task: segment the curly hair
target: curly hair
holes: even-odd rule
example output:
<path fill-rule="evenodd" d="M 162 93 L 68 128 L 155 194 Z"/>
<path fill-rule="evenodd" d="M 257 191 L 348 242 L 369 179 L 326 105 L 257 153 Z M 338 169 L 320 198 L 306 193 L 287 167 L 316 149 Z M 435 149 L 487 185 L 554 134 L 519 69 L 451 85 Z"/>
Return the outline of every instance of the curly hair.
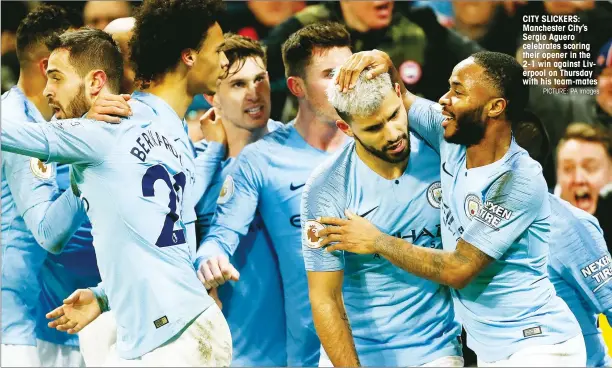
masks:
<path fill-rule="evenodd" d="M 17 29 L 16 40 L 16 48 L 17 56 L 21 64 L 31 61 L 28 53 L 35 45 L 44 45 L 50 37 L 64 32 L 73 26 L 66 11 L 60 7 L 49 5 L 41 5 L 27 15 L 22 21 Z"/>
<path fill-rule="evenodd" d="M 135 15 L 136 19 L 133 36 L 130 42 L 130 57 L 135 73 L 135 79 L 145 86 L 176 67 L 181 58 L 181 52 L 186 49 L 199 50 L 202 46 L 204 37 L 209 29 L 219 20 L 224 8 L 222 0 L 145 0 Z"/>

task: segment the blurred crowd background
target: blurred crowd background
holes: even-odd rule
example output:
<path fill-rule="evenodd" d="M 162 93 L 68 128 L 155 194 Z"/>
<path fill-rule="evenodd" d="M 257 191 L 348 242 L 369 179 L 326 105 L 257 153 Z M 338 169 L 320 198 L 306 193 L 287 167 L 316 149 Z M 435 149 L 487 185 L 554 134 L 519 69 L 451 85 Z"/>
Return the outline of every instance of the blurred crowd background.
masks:
<path fill-rule="evenodd" d="M 233 1 L 225 3 L 227 11 L 220 23 L 225 32 L 232 32 L 263 41 L 267 49 L 269 74 L 272 88 L 272 118 L 286 122 L 295 117 L 296 105 L 286 88 L 280 48 L 288 36 L 305 25 L 318 21 L 333 20 L 345 24 L 350 31 L 354 52 L 378 48 L 390 54 L 408 89 L 417 94 L 436 101 L 447 91 L 449 74 L 456 63 L 481 49 L 507 53 L 522 61 L 522 47 L 527 41 L 523 41 L 524 15 L 577 15 L 588 30 L 577 34 L 574 42 L 589 46 L 594 75 L 598 82 L 596 87 L 585 87 L 585 93 L 565 94 L 547 94 L 542 86 L 531 86 L 529 109 L 537 116 L 533 124 L 545 127 L 547 135 L 535 141 L 533 147 L 544 160 L 545 176 L 550 189 L 576 206 L 596 215 L 602 225 L 608 245 L 612 245 L 612 140 L 610 131 L 612 126 L 612 1 L 339 1 L 334 2 L 300 1 Z M 125 32 L 125 25 L 141 4 L 136 1 L 54 1 L 49 3 L 65 8 L 74 18 L 76 24 L 103 29 L 112 34 L 117 25 L 116 38 L 127 56 L 129 32 Z M 2 93 L 15 85 L 19 74 L 19 66 L 15 51 L 17 26 L 28 12 L 44 2 L 30 1 L 2 2 L 2 32 L 1 37 Z M 194 101 L 187 115 L 187 120 L 197 124 L 199 117 L 211 106 L 199 95 Z M 127 63 L 125 69 L 123 92 L 129 93 L 134 90 L 133 73 Z M 528 129 L 517 134 L 532 134 Z M 542 69 L 529 66 L 525 69 Z"/>

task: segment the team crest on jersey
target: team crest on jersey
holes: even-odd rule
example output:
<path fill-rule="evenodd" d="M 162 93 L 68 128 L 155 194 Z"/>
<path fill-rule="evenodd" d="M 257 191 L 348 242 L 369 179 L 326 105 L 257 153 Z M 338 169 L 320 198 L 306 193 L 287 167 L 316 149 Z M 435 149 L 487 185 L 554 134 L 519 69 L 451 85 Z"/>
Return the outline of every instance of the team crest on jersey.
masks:
<path fill-rule="evenodd" d="M 321 247 L 321 240 L 318 234 L 319 231 L 325 229 L 324 225 L 314 220 L 309 220 L 305 222 L 304 231 L 304 235 L 303 233 L 305 243 L 308 247 L 313 249 L 317 249 Z"/>
<path fill-rule="evenodd" d="M 441 183 L 440 181 L 436 181 L 429 186 L 427 192 L 427 199 L 430 205 L 435 208 L 438 209 L 440 208 L 440 204 L 442 199 L 442 194 Z"/>
<path fill-rule="evenodd" d="M 225 180 L 224 182 L 218 198 L 217 200 L 217 204 L 224 204 L 229 201 L 229 199 L 233 196 L 234 192 L 234 183 L 233 179 L 231 175 L 228 175 Z"/>
<path fill-rule="evenodd" d="M 482 200 L 477 196 L 473 194 L 468 194 L 470 195 L 466 196 L 464 206 L 466 215 L 470 220 L 475 216 L 477 216 L 482 206 Z"/>
<path fill-rule="evenodd" d="M 53 165 L 46 165 L 40 160 L 36 158 L 30 158 L 30 167 L 31 171 L 34 175 L 40 179 L 46 180 L 50 179 L 53 174 L 54 169 Z"/>

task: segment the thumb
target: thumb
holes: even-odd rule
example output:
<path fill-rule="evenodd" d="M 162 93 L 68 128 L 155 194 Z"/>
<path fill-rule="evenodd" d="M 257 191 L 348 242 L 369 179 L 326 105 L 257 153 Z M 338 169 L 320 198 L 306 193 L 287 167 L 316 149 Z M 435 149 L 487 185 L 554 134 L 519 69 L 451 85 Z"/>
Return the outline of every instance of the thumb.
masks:
<path fill-rule="evenodd" d="M 355 216 L 349 209 L 345 209 L 345 214 L 347 218 L 348 219 L 350 220 L 354 218 Z"/>
<path fill-rule="evenodd" d="M 235 268 L 231 267 L 233 268 L 231 273 L 231 277 L 230 280 L 237 281 L 238 281 L 240 277 L 240 274 Z"/>
<path fill-rule="evenodd" d="M 215 112 L 214 108 L 210 108 L 201 116 L 200 121 L 201 124 L 206 123 L 212 122 L 215 118 Z"/>
<path fill-rule="evenodd" d="M 129 94 L 121 94 L 121 98 L 122 96 L 125 101 L 129 101 L 131 99 L 131 95 Z"/>
<path fill-rule="evenodd" d="M 371 79 L 376 77 L 386 72 L 387 72 L 387 66 L 383 64 L 379 64 L 372 67 L 371 68 L 366 75 L 368 77 L 367 78 Z"/>
<path fill-rule="evenodd" d="M 80 290 L 77 290 L 70 295 L 70 296 L 63 300 L 63 303 L 66 304 L 72 304 L 76 303 L 79 299 L 80 295 Z"/>

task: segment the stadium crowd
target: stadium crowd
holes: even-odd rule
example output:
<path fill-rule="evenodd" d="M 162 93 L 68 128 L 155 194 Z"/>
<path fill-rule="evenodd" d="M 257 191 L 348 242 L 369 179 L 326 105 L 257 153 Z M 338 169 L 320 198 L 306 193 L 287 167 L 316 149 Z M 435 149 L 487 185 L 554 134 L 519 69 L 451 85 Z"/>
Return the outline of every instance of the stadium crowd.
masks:
<path fill-rule="evenodd" d="M 330 2 L 282 1 L 146 0 L 139 2 L 111 1 L 2 2 L 2 366 L 609 366 L 612 362 L 599 325 L 600 316 L 612 317 L 612 27 L 612 1 L 334 1 Z M 588 29 L 571 42 L 589 47 L 594 85 L 570 94 L 548 93 L 549 87 L 525 84 L 524 71 L 540 70 L 524 62 L 524 17 L 530 15 L 576 15 Z"/>

